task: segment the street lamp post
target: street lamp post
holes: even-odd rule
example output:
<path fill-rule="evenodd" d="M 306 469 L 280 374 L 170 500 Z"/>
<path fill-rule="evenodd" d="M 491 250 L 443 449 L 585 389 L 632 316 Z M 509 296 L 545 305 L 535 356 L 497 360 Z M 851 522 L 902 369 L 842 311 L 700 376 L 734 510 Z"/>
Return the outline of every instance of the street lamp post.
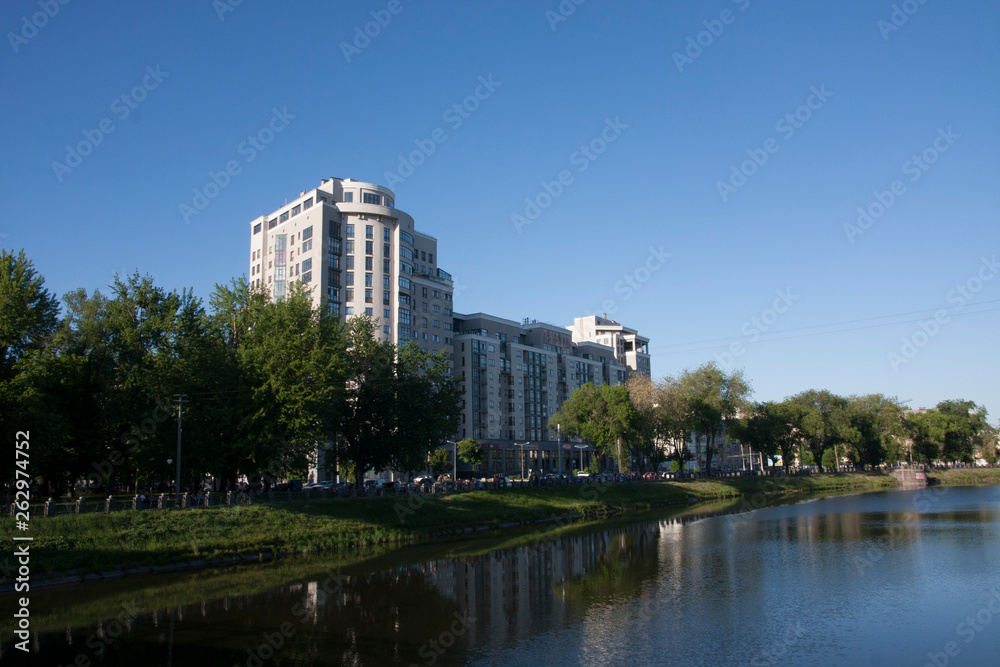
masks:
<path fill-rule="evenodd" d="M 583 469 L 583 451 L 588 447 L 585 445 L 574 445 L 579 451 L 580 461 L 579 465 L 579 469 L 582 473 Z"/>
<path fill-rule="evenodd" d="M 445 441 L 445 444 L 451 444 L 453 448 L 453 478 L 456 484 L 458 480 L 457 477 L 457 442 L 451 441 Z"/>
<path fill-rule="evenodd" d="M 183 405 L 187 395 L 182 394 L 178 394 L 174 396 L 177 401 L 178 407 L 177 449 L 176 470 L 176 506 L 180 507 L 180 500 L 181 492 L 180 488 L 181 474 L 181 457 L 182 435 L 182 421 Z"/>
<path fill-rule="evenodd" d="M 521 479 L 523 483 L 524 477 L 525 453 L 525 447 L 529 446 L 531 442 L 519 443 L 513 443 L 515 447 L 519 447 L 521 451 Z"/>

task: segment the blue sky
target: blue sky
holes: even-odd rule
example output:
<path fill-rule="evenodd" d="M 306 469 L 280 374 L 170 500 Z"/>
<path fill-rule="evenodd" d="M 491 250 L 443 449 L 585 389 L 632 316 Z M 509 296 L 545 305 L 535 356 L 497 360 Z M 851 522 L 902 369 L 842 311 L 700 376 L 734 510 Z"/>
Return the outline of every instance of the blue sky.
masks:
<path fill-rule="evenodd" d="M 714 359 L 727 368 L 744 368 L 760 399 L 778 399 L 808 388 L 826 388 L 842 394 L 882 392 L 923 407 L 951 397 L 976 400 L 1000 418 L 998 334 L 1000 282 L 997 272 L 1000 156 L 1000 4 L 965 1 L 733 2 L 433 2 L 292 3 L 185 1 L 57 4 L 13 0 L 0 7 L 0 79 L 4 83 L 0 245 L 25 249 L 56 294 L 78 287 L 106 290 L 116 272 L 139 270 L 170 290 L 191 287 L 206 300 L 213 286 L 247 272 L 250 221 L 331 175 L 388 184 L 422 231 L 438 237 L 440 265 L 456 277 L 456 310 L 569 324 L 574 316 L 605 311 L 651 338 L 654 375 L 672 374 Z M 231 160 L 239 170 L 194 216 L 180 213 Z M 256 149 L 245 142 L 273 122 L 280 132 L 264 132 Z M 85 156 L 67 155 L 82 142 Z"/>

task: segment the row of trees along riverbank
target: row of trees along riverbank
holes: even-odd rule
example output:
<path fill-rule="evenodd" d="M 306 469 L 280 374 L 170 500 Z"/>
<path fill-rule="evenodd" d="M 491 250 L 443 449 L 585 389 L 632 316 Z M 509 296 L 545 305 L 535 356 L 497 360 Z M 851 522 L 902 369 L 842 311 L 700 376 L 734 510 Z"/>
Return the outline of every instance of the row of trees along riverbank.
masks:
<path fill-rule="evenodd" d="M 929 411 L 910 411 L 895 398 L 877 394 L 841 396 L 825 390 L 808 390 L 781 401 L 750 402 L 751 388 L 741 371 L 726 373 L 713 363 L 656 382 L 645 376 L 632 376 L 624 386 L 586 385 L 576 390 L 550 420 L 550 429 L 560 425 L 562 432 L 593 442 L 600 453 L 617 460 L 623 472 L 631 461 L 641 472 L 671 458 L 680 462 L 693 459 L 692 442 L 696 442 L 708 470 L 728 435 L 770 459 L 779 454 L 786 470 L 797 457 L 801 464 L 838 469 L 844 458 L 859 471 L 898 461 L 931 462 L 938 460 L 970 463 L 978 456 L 993 464 L 998 458 L 997 429 L 987 422 L 987 409 L 967 400 L 945 400 Z"/>
<path fill-rule="evenodd" d="M 79 289 L 63 295 L 61 306 L 24 254 L 1 251 L 0 262 L 0 432 L 12 436 L 17 431 L 30 431 L 30 474 L 42 481 L 37 495 L 72 492 L 76 480 L 97 479 L 104 489 L 136 490 L 175 476 L 167 460 L 175 456 L 178 411 L 173 396 L 185 394 L 181 485 L 197 484 L 207 472 L 231 489 L 238 476 L 273 478 L 302 475 L 319 442 L 330 448 L 327 460 L 339 460 L 341 472 L 359 479 L 372 469 L 423 470 L 427 453 L 456 431 L 460 397 L 446 353 L 430 354 L 414 345 L 394 346 L 378 339 L 372 319 L 358 316 L 345 325 L 326 308 L 314 309 L 305 285 L 295 282 L 284 299 L 273 304 L 264 291 L 251 289 L 244 277 L 214 288 L 207 307 L 189 291 L 167 292 L 147 276 L 116 276 L 108 295 Z M 0 462 L 4 481 L 13 479 L 14 456 Z"/>

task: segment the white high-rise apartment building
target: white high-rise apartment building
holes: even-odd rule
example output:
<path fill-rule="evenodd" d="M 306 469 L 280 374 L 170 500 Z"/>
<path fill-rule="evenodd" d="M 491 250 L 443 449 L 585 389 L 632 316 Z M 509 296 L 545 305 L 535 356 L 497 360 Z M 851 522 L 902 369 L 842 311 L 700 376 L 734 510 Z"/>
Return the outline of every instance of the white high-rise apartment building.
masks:
<path fill-rule="evenodd" d="M 382 186 L 350 179 L 325 178 L 317 189 L 300 192 L 299 196 L 278 209 L 251 222 L 251 254 L 249 275 L 250 285 L 266 287 L 273 300 L 283 298 L 292 282 L 301 282 L 310 288 L 316 307 L 325 302 L 332 312 L 344 318 L 364 314 L 373 317 L 384 339 L 398 345 L 411 341 L 433 352 L 451 344 L 453 283 L 450 275 L 437 267 L 437 239 L 416 231 L 412 217 L 395 207 L 394 192 Z"/>
<path fill-rule="evenodd" d="M 592 315 L 574 319 L 574 325 L 566 328 L 571 331 L 573 343 L 596 343 L 613 349 L 618 364 L 628 369 L 628 374 L 635 373 L 650 375 L 650 357 L 648 349 L 649 339 L 639 335 L 636 330 L 624 326 L 616 321 Z"/>

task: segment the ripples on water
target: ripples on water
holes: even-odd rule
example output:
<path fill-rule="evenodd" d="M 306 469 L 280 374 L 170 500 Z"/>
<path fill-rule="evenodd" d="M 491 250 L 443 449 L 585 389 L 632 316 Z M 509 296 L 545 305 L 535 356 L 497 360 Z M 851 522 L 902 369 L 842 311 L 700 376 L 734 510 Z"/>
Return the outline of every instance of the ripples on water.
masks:
<path fill-rule="evenodd" d="M 1000 665 L 1000 613 L 990 613 L 991 591 L 998 593 L 994 608 L 1000 610 L 1000 486 L 899 491 L 839 497 L 705 518 L 661 512 L 658 517 L 565 529 L 552 536 L 505 537 L 406 550 L 359 567 L 335 571 L 316 565 L 311 574 L 288 577 L 288 565 L 246 571 L 251 576 L 284 578 L 271 587 L 241 583 L 208 595 L 214 582 L 231 574 L 203 572 L 173 579 L 175 589 L 159 580 L 122 581 L 115 587 L 85 587 L 33 593 L 33 620 L 45 630 L 32 638 L 31 664 L 70 664 L 80 656 L 100 665 L 281 664 L 409 665 L 568 665 L 647 664 L 692 665 L 923 665 L 953 642 L 951 664 Z M 157 607 L 155 592 L 129 590 L 136 585 L 163 586 L 164 606 L 133 613 L 109 611 L 129 599 Z M 16 661 L 11 642 L 3 642 L 3 663 Z M 202 594 L 187 592 L 192 581 L 204 586 Z"/>

